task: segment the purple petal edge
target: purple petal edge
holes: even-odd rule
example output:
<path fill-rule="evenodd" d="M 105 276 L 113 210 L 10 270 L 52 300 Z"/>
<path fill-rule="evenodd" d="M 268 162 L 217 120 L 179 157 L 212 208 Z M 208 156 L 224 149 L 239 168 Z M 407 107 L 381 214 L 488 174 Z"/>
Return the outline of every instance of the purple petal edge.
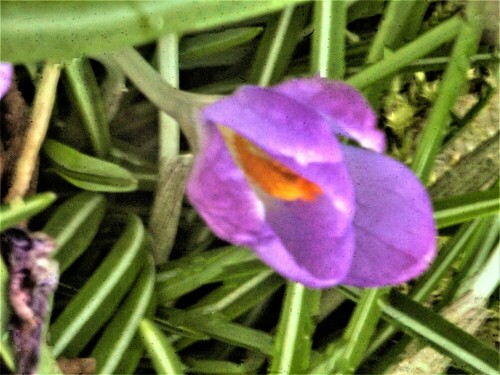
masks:
<path fill-rule="evenodd" d="M 385 134 L 376 128 L 376 116 L 366 99 L 352 86 L 340 81 L 328 80 L 318 76 L 310 78 L 292 79 L 269 89 L 279 92 L 304 104 L 309 106 L 315 111 L 321 114 L 329 123 L 334 132 L 343 136 L 354 139 L 362 146 L 377 152 L 383 152 L 385 148 Z"/>
<path fill-rule="evenodd" d="M 0 63 L 0 98 L 1 98 L 6 94 L 10 87 L 12 79 L 13 71 L 13 67 L 11 64 L 7 63 Z"/>
<path fill-rule="evenodd" d="M 357 206 L 354 222 L 356 241 L 354 258 L 350 271 L 341 283 L 361 287 L 376 287 L 400 284 L 420 275 L 428 268 L 436 253 L 436 240 L 437 232 L 433 216 L 432 206 L 427 191 L 411 170 L 401 163 L 384 155 L 361 149 L 343 145 L 344 154 L 350 175 L 354 182 Z"/>

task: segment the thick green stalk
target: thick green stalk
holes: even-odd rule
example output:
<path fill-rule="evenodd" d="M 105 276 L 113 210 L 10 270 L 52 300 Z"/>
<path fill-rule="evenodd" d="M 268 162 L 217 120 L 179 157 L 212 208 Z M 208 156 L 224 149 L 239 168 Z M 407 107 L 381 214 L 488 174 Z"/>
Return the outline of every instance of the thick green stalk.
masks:
<path fill-rule="evenodd" d="M 311 73 L 320 73 L 320 76 L 338 79 L 343 79 L 345 72 L 345 41 L 347 6 L 347 2 L 343 0 L 331 1 L 327 0 L 314 3 L 314 29 L 311 62 Z"/>

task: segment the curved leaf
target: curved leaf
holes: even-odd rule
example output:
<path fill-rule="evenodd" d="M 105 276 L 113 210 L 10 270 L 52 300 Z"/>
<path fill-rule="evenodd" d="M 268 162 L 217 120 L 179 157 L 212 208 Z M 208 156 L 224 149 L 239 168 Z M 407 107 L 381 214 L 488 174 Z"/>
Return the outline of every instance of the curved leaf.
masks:
<path fill-rule="evenodd" d="M 31 196 L 20 202 L 15 202 L 3 205 L 0 208 L 0 232 L 15 225 L 24 220 L 28 219 L 33 216 L 42 211 L 52 204 L 57 198 L 56 194 L 52 192 L 44 192 Z"/>
<path fill-rule="evenodd" d="M 131 215 L 122 234 L 106 258 L 64 310 L 51 327 L 51 335 L 53 343 L 53 354 L 59 356 L 76 339 L 77 343 L 67 354 L 76 354 L 86 343 L 105 321 L 114 313 L 115 309 L 135 278 L 142 265 L 142 261 L 145 232 L 142 222 L 137 216 Z"/>
<path fill-rule="evenodd" d="M 84 154 L 68 146 L 53 140 L 46 140 L 43 147 L 44 151 L 51 160 L 53 164 L 55 172 L 67 181 L 76 186 L 86 190 L 106 192 L 127 192 L 137 190 L 138 182 L 129 171 L 115 164 L 96 158 Z"/>
<path fill-rule="evenodd" d="M 172 374 L 170 375 L 184 374 L 183 368 L 184 366 L 180 361 L 173 347 L 160 329 L 155 324 L 155 323 L 147 319 L 143 319 L 140 324 L 140 335 L 147 352 L 153 363 L 154 368 L 158 374 Z"/>
<path fill-rule="evenodd" d="M 91 242 L 97 232 L 106 210 L 106 200 L 103 195 L 89 192 L 82 192 L 64 202 L 56 211 L 44 227 L 44 232 L 52 236 L 56 242 L 56 248 L 53 254 L 54 258 L 59 262 L 59 268 L 61 273 L 69 267 L 85 250 Z"/>

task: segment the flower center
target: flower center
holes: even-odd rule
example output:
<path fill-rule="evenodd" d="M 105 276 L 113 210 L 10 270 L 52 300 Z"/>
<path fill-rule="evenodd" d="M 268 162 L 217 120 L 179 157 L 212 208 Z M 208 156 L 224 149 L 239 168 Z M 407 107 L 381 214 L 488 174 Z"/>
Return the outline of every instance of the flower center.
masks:
<path fill-rule="evenodd" d="M 276 198 L 287 201 L 301 200 L 308 201 L 314 200 L 318 195 L 322 193 L 322 189 L 317 185 L 299 175 L 295 172 L 274 159 L 261 148 L 250 141 L 224 126 L 218 124 L 218 128 L 222 135 L 233 157 L 249 181 L 268 194 Z"/>

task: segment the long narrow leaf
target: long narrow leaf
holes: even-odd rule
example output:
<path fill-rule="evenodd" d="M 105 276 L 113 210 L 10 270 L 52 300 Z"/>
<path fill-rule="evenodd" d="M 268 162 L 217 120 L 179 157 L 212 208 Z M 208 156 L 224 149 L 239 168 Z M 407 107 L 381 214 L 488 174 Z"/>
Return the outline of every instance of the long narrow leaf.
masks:
<path fill-rule="evenodd" d="M 89 61 L 85 58 L 78 58 L 65 65 L 66 81 L 79 113 L 84 126 L 90 138 L 93 149 L 97 156 L 103 158 L 107 156 L 111 149 L 111 137 L 103 100 L 93 71 Z"/>
<path fill-rule="evenodd" d="M 449 197 L 437 200 L 433 202 L 434 210 L 434 215 L 438 228 L 443 228 L 467 221 L 473 219 L 496 214 L 500 212 L 500 198 L 498 192 L 498 188 L 494 188 L 487 191 L 477 192 L 464 194 L 459 196 Z"/>
<path fill-rule="evenodd" d="M 184 327 L 200 333 L 205 334 L 217 340 L 236 346 L 258 351 L 268 355 L 273 355 L 273 337 L 267 333 L 238 324 L 229 322 L 223 315 L 214 313 L 209 315 L 206 315 L 195 312 L 188 312 L 171 308 L 160 308 L 161 318 L 157 318 L 156 322 L 160 324 L 164 321 L 170 325 Z"/>
<path fill-rule="evenodd" d="M 29 197 L 21 202 L 13 202 L 9 204 L 3 205 L 0 208 L 0 232 L 15 225 L 24 220 L 26 220 L 47 208 L 56 200 L 57 196 L 51 192 L 43 192 Z"/>
<path fill-rule="evenodd" d="M 82 346 L 82 342 L 88 341 L 92 336 L 88 332 L 99 328 L 98 321 L 102 325 L 110 315 L 135 278 L 134 274 L 140 269 L 145 235 L 144 228 L 139 218 L 131 215 L 121 236 L 101 265 L 64 310 L 51 327 L 51 334 L 53 342 L 53 351 L 54 355 L 60 355 L 70 343 L 76 339 L 78 348 Z M 81 331 L 88 326 L 88 331 Z M 73 355 L 76 350 L 72 348 Z M 91 323 L 91 328 L 87 325 Z"/>
<path fill-rule="evenodd" d="M 157 374 L 180 375 L 184 374 L 183 370 L 184 366 L 180 361 L 174 349 L 168 340 L 155 323 L 147 319 L 143 319 L 140 324 L 140 336 L 148 354 L 152 361 Z"/>
<path fill-rule="evenodd" d="M 496 374 L 498 365 L 498 355 L 496 351 L 488 347 L 472 335 L 468 334 L 443 318 L 436 313 L 396 291 L 392 290 L 388 301 L 380 300 L 380 306 L 383 313 L 382 318 L 398 325 L 413 336 L 424 340 L 439 351 L 446 354 L 456 361 L 481 373 L 490 374 Z M 338 290 L 347 297 L 355 301 L 359 299 L 360 293 L 356 288 L 339 287 Z"/>
<path fill-rule="evenodd" d="M 53 255 L 59 264 L 59 269 L 61 273 L 65 270 L 85 251 L 97 232 L 106 210 L 106 200 L 103 195 L 89 192 L 82 192 L 64 202 L 56 211 L 44 227 L 44 232 L 52 236 L 56 242 L 56 248 Z"/>
<path fill-rule="evenodd" d="M 141 320 L 144 316 L 153 294 L 155 272 L 152 259 L 145 266 L 139 276 L 138 280 L 122 305 L 119 310 L 108 325 L 105 331 L 91 353 L 91 357 L 96 359 L 97 365 L 96 373 L 101 374 L 110 374 L 114 372 L 133 337 Z"/>
<path fill-rule="evenodd" d="M 52 162 L 56 173 L 72 184 L 86 190 L 106 192 L 124 192 L 133 191 L 137 189 L 138 182 L 129 171 L 113 163 L 89 156 L 78 151 L 68 146 L 53 140 L 46 140 L 43 149 Z"/>

